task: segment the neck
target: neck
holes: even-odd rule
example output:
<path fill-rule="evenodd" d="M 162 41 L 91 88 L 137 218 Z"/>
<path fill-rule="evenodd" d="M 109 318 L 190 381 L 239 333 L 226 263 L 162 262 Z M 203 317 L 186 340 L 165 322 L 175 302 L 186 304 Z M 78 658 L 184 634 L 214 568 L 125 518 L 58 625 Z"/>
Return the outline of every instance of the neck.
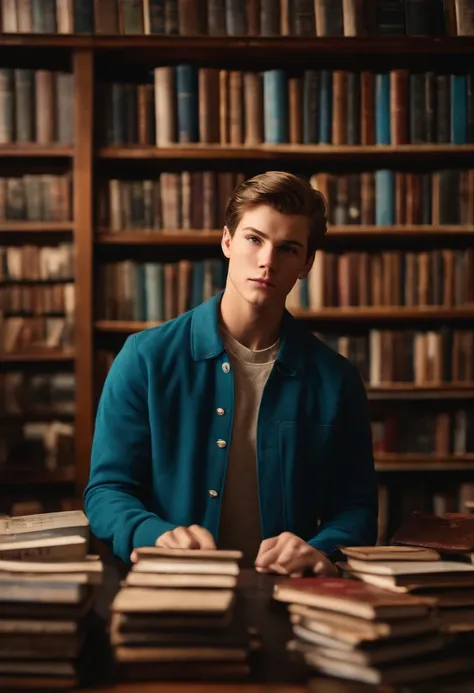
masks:
<path fill-rule="evenodd" d="M 252 350 L 260 350 L 265 349 L 273 345 L 279 337 L 283 310 L 280 306 L 267 306 L 257 309 L 242 298 L 228 280 L 220 305 L 221 322 L 229 334 L 240 343 Z"/>

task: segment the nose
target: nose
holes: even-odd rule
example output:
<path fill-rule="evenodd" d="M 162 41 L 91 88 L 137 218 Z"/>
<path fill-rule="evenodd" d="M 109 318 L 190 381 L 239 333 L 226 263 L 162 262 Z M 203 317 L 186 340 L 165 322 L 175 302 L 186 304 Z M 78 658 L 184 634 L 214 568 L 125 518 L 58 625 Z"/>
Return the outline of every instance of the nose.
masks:
<path fill-rule="evenodd" d="M 277 264 L 277 251 L 275 247 L 268 243 L 262 245 L 259 255 L 259 267 L 264 268 L 271 272 L 276 270 Z"/>

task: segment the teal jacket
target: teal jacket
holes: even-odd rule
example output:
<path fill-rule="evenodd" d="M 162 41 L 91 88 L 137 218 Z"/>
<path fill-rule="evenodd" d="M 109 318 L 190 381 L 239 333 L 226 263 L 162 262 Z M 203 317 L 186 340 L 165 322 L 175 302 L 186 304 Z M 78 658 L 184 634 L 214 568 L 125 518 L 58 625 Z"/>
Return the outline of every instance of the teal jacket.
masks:
<path fill-rule="evenodd" d="M 220 512 L 229 447 L 217 441 L 230 441 L 234 407 L 234 378 L 218 329 L 219 295 L 164 325 L 129 336 L 115 360 L 104 384 L 96 419 L 89 482 L 84 492 L 85 508 L 93 533 L 127 563 L 133 548 L 153 544 L 162 533 L 178 526 L 198 524 L 210 530 L 218 546 Z M 263 391 L 257 426 L 257 466 L 261 529 L 264 538 L 291 531 L 315 547 L 331 554 L 339 545 L 371 545 L 377 538 L 377 495 L 368 410 L 364 387 L 355 366 L 318 340 L 285 310 L 279 354 Z"/>

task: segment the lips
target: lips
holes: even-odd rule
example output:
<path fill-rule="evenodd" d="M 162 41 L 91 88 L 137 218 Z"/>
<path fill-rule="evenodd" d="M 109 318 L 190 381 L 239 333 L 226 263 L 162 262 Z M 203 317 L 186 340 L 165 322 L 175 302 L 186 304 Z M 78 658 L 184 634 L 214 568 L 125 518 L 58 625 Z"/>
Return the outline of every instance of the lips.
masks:
<path fill-rule="evenodd" d="M 274 284 L 273 284 L 269 281 L 265 279 L 251 279 L 251 281 L 261 285 L 264 286 L 270 287 L 274 287 Z"/>

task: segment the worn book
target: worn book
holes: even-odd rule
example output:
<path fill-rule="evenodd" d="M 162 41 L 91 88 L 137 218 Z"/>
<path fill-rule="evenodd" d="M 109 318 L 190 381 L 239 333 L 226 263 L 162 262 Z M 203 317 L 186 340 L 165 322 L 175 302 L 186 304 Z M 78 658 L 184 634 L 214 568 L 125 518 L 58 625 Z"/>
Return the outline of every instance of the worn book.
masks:
<path fill-rule="evenodd" d="M 348 580 L 341 578 L 291 578 L 275 584 L 273 593 L 276 600 L 289 603 L 295 603 L 348 614 L 361 618 L 398 620 L 403 618 L 427 616 L 429 612 L 436 604 L 436 600 L 426 597 L 391 593 L 377 587 L 353 580 Z"/>
<path fill-rule="evenodd" d="M 413 512 L 406 522 L 401 525 L 392 538 L 393 543 L 403 545 L 430 548 L 442 553 L 469 554 L 474 551 L 474 514 L 448 513 L 439 516 L 420 512 Z"/>
<path fill-rule="evenodd" d="M 441 675 L 446 676 L 474 670 L 474 662 L 471 656 L 463 656 L 455 654 L 447 654 L 435 653 L 434 655 L 404 660 L 402 667 L 398 661 L 386 666 L 368 666 L 351 662 L 341 661 L 317 652 L 306 652 L 305 657 L 307 663 L 316 668 L 320 673 L 341 678 L 354 680 L 372 684 L 391 684 L 412 683 L 429 680 Z"/>
<path fill-rule="evenodd" d="M 81 536 L 88 540 L 90 532 L 88 519 L 83 512 L 79 510 L 74 511 L 64 511 L 49 513 L 43 513 L 20 516 L 8 516 L 0 518 L 0 542 L 13 541 L 20 539 L 32 539 L 50 536 L 66 536 L 70 535 Z"/>
<path fill-rule="evenodd" d="M 70 574 L 78 574 L 91 573 L 102 576 L 103 572 L 103 564 L 98 555 L 87 555 L 84 560 L 74 561 L 52 561 L 8 560 L 4 559 L 0 560 L 0 576 L 4 573 L 12 573 L 20 575 L 36 575 L 53 574 L 57 575 L 69 573 Z"/>
<path fill-rule="evenodd" d="M 376 575 L 433 575 L 459 573 L 468 573 L 474 576 L 474 565 L 470 563 L 464 563 L 456 561 L 439 561 L 433 562 L 419 561 L 365 561 L 353 558 L 349 558 L 347 562 L 350 569 L 360 572 L 368 573 Z"/>
<path fill-rule="evenodd" d="M 113 612 L 131 613 L 135 612 L 148 613 L 170 613 L 177 612 L 182 614 L 187 613 L 222 613 L 232 608 L 235 598 L 235 593 L 231 590 L 197 590 L 163 589 L 126 587 L 120 589 L 113 601 L 111 607 Z"/>
<path fill-rule="evenodd" d="M 440 560 L 440 555 L 436 550 L 418 547 L 389 545 L 390 546 L 346 547 L 341 547 L 339 550 L 345 555 L 351 558 L 367 561 L 435 561 Z"/>
<path fill-rule="evenodd" d="M 0 560 L 18 560 L 39 559 L 42 561 L 57 561 L 84 560 L 87 553 L 87 541 L 83 537 L 71 535 L 66 537 L 50 537 L 37 539 L 10 541 L 0 543 Z"/>
<path fill-rule="evenodd" d="M 446 638 L 439 633 L 434 633 L 418 637 L 394 641 L 388 641 L 362 646 L 353 647 L 338 640 L 310 630 L 296 624 L 293 629 L 295 635 L 305 643 L 312 646 L 308 651 L 316 651 L 338 660 L 369 666 L 373 664 L 377 665 L 402 660 L 406 658 L 423 655 L 442 650 L 446 643 Z"/>
<path fill-rule="evenodd" d="M 396 638 L 416 636 L 438 630 L 440 626 L 439 617 L 433 613 L 424 618 L 417 618 L 401 619 L 397 621 L 370 621 L 340 613 L 317 609 L 298 604 L 290 604 L 288 608 L 290 616 L 290 621 L 294 624 L 300 624 L 306 628 L 351 644 L 356 645 L 366 642 L 371 642 Z"/>
<path fill-rule="evenodd" d="M 9 582 L 4 581 L 0 583 L 0 604 L 2 609 L 5 602 L 11 603 L 18 602 L 27 602 L 33 604 L 79 604 L 89 595 L 89 585 L 67 582 L 51 582 L 46 581 L 31 583 L 22 583 L 15 579 Z"/>
<path fill-rule="evenodd" d="M 197 588 L 234 589 L 237 585 L 237 577 L 230 575 L 196 574 L 169 574 L 141 572 L 134 571 L 134 565 L 127 575 L 123 582 L 124 586 L 144 587 L 177 588 Z"/>
<path fill-rule="evenodd" d="M 243 555 L 241 551 L 216 549 L 215 550 L 193 549 L 171 549 L 156 547 L 141 547 L 134 550 L 137 558 L 137 562 L 144 559 L 166 558 L 177 559 L 188 559 L 200 561 L 208 560 L 213 561 L 237 561 L 241 560 Z"/>
<path fill-rule="evenodd" d="M 141 572 L 171 574 L 197 574 L 220 575 L 238 576 L 241 571 L 237 562 L 231 560 L 219 561 L 192 559 L 172 559 L 164 557 L 163 558 L 143 559 L 136 563 L 133 568 L 134 572 Z"/>
<path fill-rule="evenodd" d="M 378 575 L 366 572 L 361 572 L 353 570 L 347 567 L 347 571 L 351 576 L 371 585 L 400 594 L 404 594 L 411 593 L 412 595 L 422 590 L 448 588 L 474 588 L 474 574 L 463 572 L 429 574 Z"/>

